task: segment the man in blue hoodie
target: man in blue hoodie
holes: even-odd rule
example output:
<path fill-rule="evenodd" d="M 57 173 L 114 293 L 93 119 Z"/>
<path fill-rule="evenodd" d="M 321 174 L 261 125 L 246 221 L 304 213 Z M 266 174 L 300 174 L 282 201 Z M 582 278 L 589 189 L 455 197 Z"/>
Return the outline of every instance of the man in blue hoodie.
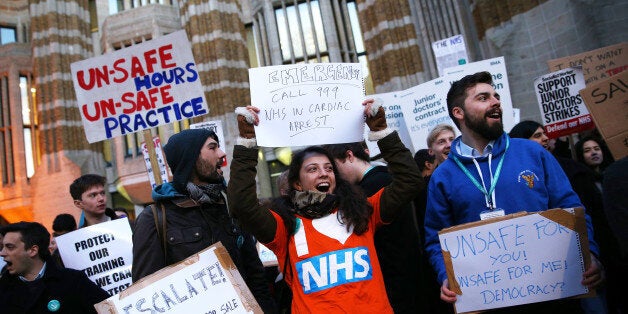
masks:
<path fill-rule="evenodd" d="M 431 263 L 438 275 L 438 281 L 442 283 L 440 296 L 443 301 L 451 303 L 456 302 L 456 293 L 450 290 L 438 236 L 438 232 L 444 228 L 465 223 L 521 211 L 535 212 L 553 208 L 582 207 L 581 202 L 573 191 L 566 176 L 552 155 L 535 142 L 521 139 L 510 139 L 503 129 L 499 94 L 493 89 L 491 73 L 480 72 L 465 77 L 453 83 L 447 95 L 447 103 L 450 116 L 462 134 L 452 142 L 449 158 L 435 170 L 429 183 L 427 207 L 425 219 L 426 247 Z M 587 215 L 587 225 L 592 262 L 589 268 L 585 270 L 582 284 L 592 289 L 597 287 L 604 281 L 604 274 L 596 256 L 598 252 L 597 244 L 593 240 L 590 219 Z M 547 309 L 549 304 L 543 303 L 540 308 Z"/>
<path fill-rule="evenodd" d="M 155 211 L 149 206 L 136 218 L 133 236 L 133 282 L 151 274 L 160 269 L 183 260 L 219 241 L 223 244 L 252 293 L 265 313 L 274 313 L 276 308 L 266 281 L 263 266 L 257 253 L 254 238 L 241 230 L 237 222 L 228 213 L 225 194 L 225 183 L 220 167 L 227 155 L 222 151 L 217 135 L 212 131 L 201 129 L 192 129 L 182 131 L 170 137 L 164 149 L 168 164 L 173 174 L 173 181 L 157 186 L 152 192 L 152 197 L 155 202 Z M 158 213 L 156 220 L 154 212 Z"/>

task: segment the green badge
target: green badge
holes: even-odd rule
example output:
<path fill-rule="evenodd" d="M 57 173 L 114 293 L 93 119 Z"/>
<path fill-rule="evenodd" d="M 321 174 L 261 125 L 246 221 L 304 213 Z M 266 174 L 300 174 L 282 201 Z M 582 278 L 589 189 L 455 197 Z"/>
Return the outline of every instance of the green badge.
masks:
<path fill-rule="evenodd" d="M 59 310 L 61 306 L 60 302 L 58 300 L 54 300 L 54 299 L 50 301 L 49 301 L 47 305 L 48 310 L 51 312 L 55 312 Z"/>

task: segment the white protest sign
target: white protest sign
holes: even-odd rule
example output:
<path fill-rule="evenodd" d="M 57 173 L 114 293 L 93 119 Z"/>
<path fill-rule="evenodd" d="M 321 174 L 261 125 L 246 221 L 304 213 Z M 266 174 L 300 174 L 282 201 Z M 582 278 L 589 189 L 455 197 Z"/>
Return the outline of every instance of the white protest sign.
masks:
<path fill-rule="evenodd" d="M 493 76 L 493 86 L 496 92 L 500 95 L 502 112 L 503 112 L 502 118 L 504 126 L 504 129 L 507 133 L 515 125 L 512 111 L 513 109 L 512 100 L 508 81 L 508 77 L 504 57 L 496 57 L 498 58 L 488 59 L 446 69 L 445 72 L 445 80 L 450 83 L 458 80 L 465 76 L 484 71 L 488 71 Z M 445 88 L 445 93 L 448 92 L 450 85 Z"/>
<path fill-rule="evenodd" d="M 448 274 L 451 289 L 460 289 L 455 306 L 458 313 L 498 308 L 564 298 L 588 293 L 588 289 L 580 283 L 585 267 L 583 254 L 588 254 L 588 250 L 584 253 L 582 241 L 587 241 L 584 223 L 584 211 L 579 207 L 577 215 L 561 209 L 547 211 L 543 214 L 515 215 L 511 218 L 473 224 L 469 227 L 440 231 L 439 236 L 446 266 L 449 261 L 454 274 Z"/>
<path fill-rule="evenodd" d="M 444 69 L 451 67 L 468 63 L 469 59 L 467 53 L 463 35 L 456 35 L 445 39 L 433 42 L 432 47 L 436 61 L 438 72 L 441 77 L 444 73 Z"/>
<path fill-rule="evenodd" d="M 277 266 L 278 264 L 277 256 L 269 249 L 264 245 L 258 242 L 257 245 L 257 249 L 259 257 L 265 267 L 272 266 Z"/>
<path fill-rule="evenodd" d="M 455 125 L 449 116 L 447 109 L 446 96 L 449 86 L 443 78 L 438 78 L 410 88 L 400 93 L 400 98 L 402 105 L 403 116 L 415 150 L 427 148 L 426 140 L 429 133 L 437 124 L 448 124 L 456 129 Z"/>
<path fill-rule="evenodd" d="M 168 176 L 165 163 L 162 149 L 159 137 L 157 135 L 153 140 L 157 162 L 162 182 L 168 182 Z M 149 154 L 148 149 L 145 142 L 141 142 L 141 149 L 144 159 L 151 186 L 152 190 L 157 186 L 153 172 Z"/>
<path fill-rule="evenodd" d="M 203 122 L 192 124 L 190 125 L 190 129 L 205 129 L 213 132 L 217 135 L 221 148 L 226 146 L 222 124 L 222 121 L 218 120 L 211 121 Z M 221 167 L 227 167 L 227 158 L 223 158 L 223 162 Z"/>
<path fill-rule="evenodd" d="M 128 287 L 132 281 L 131 273 L 132 263 L 132 233 L 128 220 L 123 218 L 90 226 L 56 237 L 57 246 L 65 267 L 83 271 L 91 280 L 111 295 L 115 295 Z"/>
<path fill-rule="evenodd" d="M 103 55 L 77 62 L 71 63 L 72 78 L 87 139 L 91 143 L 202 115 L 209 113 L 198 71 L 192 55 L 191 46 L 185 31 L 181 30 L 146 42 Z"/>
<path fill-rule="evenodd" d="M 95 305 L 97 312 L 110 314 L 117 313 L 123 313 L 128 314 L 146 312 L 199 314 L 238 313 L 263 313 L 252 294 L 237 270 L 223 244 L 217 243 L 179 263 L 167 267 L 135 283 L 124 292 Z"/>
<path fill-rule="evenodd" d="M 567 68 L 538 77 L 533 81 L 546 135 L 551 138 L 556 138 L 596 127 L 579 92 L 586 87 L 582 68 Z"/>
<path fill-rule="evenodd" d="M 255 128 L 258 145 L 268 147 L 296 146 L 356 142 L 363 140 L 363 108 L 362 103 L 364 95 L 362 66 L 358 63 L 313 63 L 307 64 L 282 65 L 249 69 L 251 103 L 262 111 L 259 113 L 260 123 Z"/>
<path fill-rule="evenodd" d="M 513 121 L 514 125 L 518 124 L 520 121 L 521 113 L 519 108 L 513 108 Z"/>
<path fill-rule="evenodd" d="M 408 132 L 404 118 L 404 115 L 402 109 L 403 104 L 399 98 L 400 92 L 392 92 L 388 93 L 368 95 L 367 98 L 372 98 L 377 101 L 381 101 L 383 108 L 384 106 L 387 125 L 390 129 L 397 131 L 401 140 L 408 149 L 412 152 L 414 151 L 412 147 L 412 141 Z M 381 153 L 376 141 L 365 140 L 369 151 L 370 158 L 376 156 Z M 370 130 L 365 123 L 365 131 L 364 138 L 368 140 L 368 133 Z"/>

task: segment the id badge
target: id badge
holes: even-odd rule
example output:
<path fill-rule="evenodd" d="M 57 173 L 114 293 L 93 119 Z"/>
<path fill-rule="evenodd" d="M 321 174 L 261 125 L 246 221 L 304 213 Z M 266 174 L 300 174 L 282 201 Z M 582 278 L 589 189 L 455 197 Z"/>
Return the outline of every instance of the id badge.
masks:
<path fill-rule="evenodd" d="M 485 220 L 493 218 L 505 216 L 505 211 L 502 209 L 495 209 L 493 210 L 486 210 L 481 212 L 480 214 L 480 218 L 481 220 Z"/>

